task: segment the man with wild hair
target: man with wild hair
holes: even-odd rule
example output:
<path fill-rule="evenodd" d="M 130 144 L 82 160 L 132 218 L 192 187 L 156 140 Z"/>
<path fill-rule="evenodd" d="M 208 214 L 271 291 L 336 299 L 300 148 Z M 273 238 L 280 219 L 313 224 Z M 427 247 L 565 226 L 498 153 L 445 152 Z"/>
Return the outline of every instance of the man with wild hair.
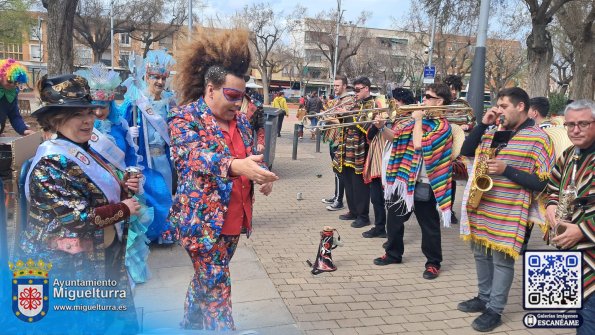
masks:
<path fill-rule="evenodd" d="M 267 196 L 272 190 L 272 182 L 279 178 L 265 167 L 262 155 L 252 155 L 253 141 L 251 128 L 246 117 L 240 110 L 245 92 L 245 75 L 249 68 L 250 56 L 247 32 L 239 30 L 211 31 L 198 30 L 180 56 L 175 84 L 183 105 L 170 111 L 168 115 L 169 131 L 171 135 L 171 153 L 179 178 L 177 189 L 169 217 L 176 238 L 189 254 L 196 272 L 189 285 L 184 306 L 184 316 L 181 326 L 186 329 L 235 330 L 232 314 L 229 263 L 237 246 L 242 230 L 249 236 L 251 232 L 252 204 L 255 183 L 260 184 L 259 191 Z"/>

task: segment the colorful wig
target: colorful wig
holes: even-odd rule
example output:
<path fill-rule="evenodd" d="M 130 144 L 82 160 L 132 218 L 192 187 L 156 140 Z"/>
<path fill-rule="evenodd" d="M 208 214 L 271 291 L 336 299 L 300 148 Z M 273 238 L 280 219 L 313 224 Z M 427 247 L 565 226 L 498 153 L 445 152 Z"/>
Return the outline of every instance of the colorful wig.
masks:
<path fill-rule="evenodd" d="M 0 60 L 0 78 L 4 78 L 8 81 L 24 84 L 28 81 L 27 75 L 26 68 L 17 61 L 11 58 L 9 58 L 4 60 Z"/>

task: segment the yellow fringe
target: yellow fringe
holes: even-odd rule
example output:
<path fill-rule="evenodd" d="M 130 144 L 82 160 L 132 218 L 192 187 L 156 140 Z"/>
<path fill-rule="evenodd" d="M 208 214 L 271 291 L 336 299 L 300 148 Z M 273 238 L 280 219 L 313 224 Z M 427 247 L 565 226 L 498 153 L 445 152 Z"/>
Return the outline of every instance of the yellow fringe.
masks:
<path fill-rule="evenodd" d="M 549 180 L 550 176 L 550 173 L 548 172 L 536 172 L 536 174 L 539 178 L 541 182 L 542 181 Z"/>
<path fill-rule="evenodd" d="M 504 253 L 515 260 L 518 260 L 519 256 L 518 252 L 514 251 L 514 249 L 510 247 L 505 247 L 494 243 L 482 237 L 482 238 L 478 237 L 473 234 L 468 235 L 464 235 L 460 237 L 465 241 L 470 242 L 471 241 L 475 243 L 479 244 L 483 247 Z"/>

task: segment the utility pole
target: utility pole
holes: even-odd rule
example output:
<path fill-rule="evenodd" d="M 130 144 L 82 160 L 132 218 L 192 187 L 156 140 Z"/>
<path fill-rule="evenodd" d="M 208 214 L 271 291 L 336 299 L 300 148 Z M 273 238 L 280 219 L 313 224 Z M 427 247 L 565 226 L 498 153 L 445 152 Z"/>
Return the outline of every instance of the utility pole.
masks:
<path fill-rule="evenodd" d="M 193 5 L 192 0 L 188 0 L 188 40 L 190 40 L 192 35 L 193 23 Z"/>
<path fill-rule="evenodd" d="M 112 72 L 114 69 L 114 31 L 113 10 L 113 5 L 115 0 L 110 0 L 110 46 L 111 56 L 110 60 L 111 68 Z"/>
<path fill-rule="evenodd" d="M 341 0 L 337 0 L 338 5 L 337 14 L 336 32 L 335 41 L 334 59 L 333 70 L 333 75 L 331 85 L 331 90 L 328 91 L 333 93 L 333 95 L 335 94 L 334 89 L 334 82 L 336 77 L 337 67 L 338 48 L 339 44 L 339 29 L 342 18 L 341 4 Z M 329 95 L 330 97 L 330 92 Z"/>
<path fill-rule="evenodd" d="M 481 120 L 483 115 L 484 107 L 483 101 L 485 85 L 485 73 L 486 51 L 486 46 L 490 1 L 488 0 L 481 0 L 479 22 L 476 45 L 473 62 L 471 75 L 468 94 L 468 102 L 473 109 L 477 120 Z"/>

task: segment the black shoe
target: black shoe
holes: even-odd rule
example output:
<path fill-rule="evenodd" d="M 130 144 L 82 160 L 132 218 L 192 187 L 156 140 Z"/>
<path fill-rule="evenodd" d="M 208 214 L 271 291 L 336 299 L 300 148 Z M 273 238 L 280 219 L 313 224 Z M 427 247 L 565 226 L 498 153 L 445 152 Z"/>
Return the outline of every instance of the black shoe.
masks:
<path fill-rule="evenodd" d="M 328 206 L 326 206 L 326 209 L 330 211 L 336 211 L 344 208 L 344 207 L 343 203 L 338 202 L 334 202 L 334 203 Z"/>
<path fill-rule="evenodd" d="M 501 315 L 490 308 L 488 308 L 485 312 L 474 320 L 471 326 L 475 330 L 481 332 L 489 332 L 502 324 Z"/>
<path fill-rule="evenodd" d="M 334 197 L 330 197 L 328 198 L 323 198 L 321 201 L 322 203 L 327 204 L 333 204 L 335 202 L 335 198 Z"/>
<path fill-rule="evenodd" d="M 398 264 L 402 263 L 402 260 L 390 256 L 386 254 L 381 257 L 376 258 L 373 262 L 374 262 L 375 265 L 383 266 L 391 264 Z"/>
<path fill-rule="evenodd" d="M 456 217 L 456 213 L 453 211 L 451 211 L 451 224 L 458 224 L 459 222 L 458 218 Z"/>
<path fill-rule="evenodd" d="M 355 220 L 357 217 L 353 214 L 350 212 L 348 212 L 348 213 L 340 215 L 339 218 L 341 220 Z"/>
<path fill-rule="evenodd" d="M 362 236 L 365 238 L 372 238 L 379 237 L 384 238 L 386 237 L 386 233 L 384 228 L 378 227 L 375 226 L 368 231 L 362 233 Z"/>
<path fill-rule="evenodd" d="M 480 296 L 477 296 L 473 298 L 463 302 L 459 303 L 457 307 L 458 310 L 463 312 L 472 313 L 482 312 L 483 313 L 486 309 L 486 302 L 485 302 L 478 297 Z"/>
<path fill-rule="evenodd" d="M 361 228 L 367 226 L 371 224 L 370 221 L 361 221 L 357 220 L 351 223 L 351 227 L 356 228 Z"/>
<path fill-rule="evenodd" d="M 428 265 L 423 273 L 423 278 L 429 280 L 437 278 L 439 274 L 439 268 L 433 265 Z"/>
<path fill-rule="evenodd" d="M 278 137 L 281 137 L 281 134 L 278 134 Z"/>

